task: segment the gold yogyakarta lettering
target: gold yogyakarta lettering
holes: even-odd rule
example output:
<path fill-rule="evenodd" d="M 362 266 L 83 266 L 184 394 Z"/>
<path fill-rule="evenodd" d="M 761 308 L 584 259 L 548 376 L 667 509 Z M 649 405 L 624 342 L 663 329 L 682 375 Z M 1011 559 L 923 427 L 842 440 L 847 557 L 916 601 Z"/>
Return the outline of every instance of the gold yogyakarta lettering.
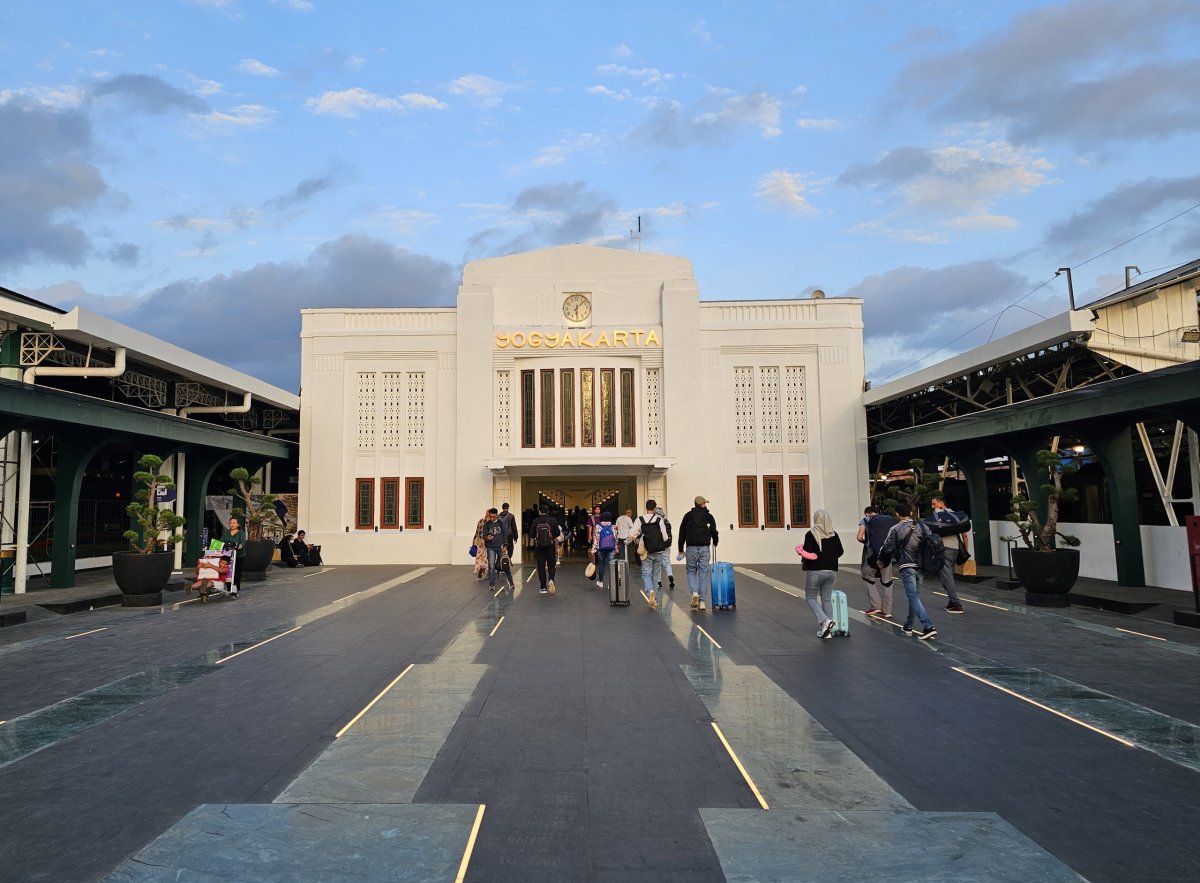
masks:
<path fill-rule="evenodd" d="M 616 349 L 625 348 L 661 347 L 661 341 L 656 330 L 635 329 L 589 330 L 567 330 L 557 332 L 521 331 L 495 332 L 494 339 L 496 348 L 533 349 L 586 348 Z"/>

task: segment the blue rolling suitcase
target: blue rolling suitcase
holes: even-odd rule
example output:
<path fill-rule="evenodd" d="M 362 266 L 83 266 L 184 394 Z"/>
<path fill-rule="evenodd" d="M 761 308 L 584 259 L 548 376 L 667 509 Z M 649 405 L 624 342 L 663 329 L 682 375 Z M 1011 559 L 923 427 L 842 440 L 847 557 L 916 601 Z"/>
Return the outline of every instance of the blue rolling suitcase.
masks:
<path fill-rule="evenodd" d="M 831 594 L 831 603 L 834 625 L 831 635 L 836 636 L 849 637 L 849 611 L 848 598 L 843 591 L 834 589 Z"/>
<path fill-rule="evenodd" d="M 710 567 L 710 597 L 713 610 L 727 610 L 736 608 L 736 598 L 733 565 L 729 562 L 713 561 Z"/>

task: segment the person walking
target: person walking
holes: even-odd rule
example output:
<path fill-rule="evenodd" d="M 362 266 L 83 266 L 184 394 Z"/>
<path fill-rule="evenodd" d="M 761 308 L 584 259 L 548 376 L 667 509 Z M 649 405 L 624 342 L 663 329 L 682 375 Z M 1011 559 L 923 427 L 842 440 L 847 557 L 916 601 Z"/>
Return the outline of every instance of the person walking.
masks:
<path fill-rule="evenodd" d="M 473 570 L 476 580 L 481 580 L 488 575 L 489 567 L 487 550 L 483 534 L 485 526 L 488 521 L 488 511 L 485 510 L 484 516 L 478 521 L 473 542 L 476 551 Z"/>
<path fill-rule="evenodd" d="M 633 510 L 628 508 L 615 520 L 615 527 L 617 532 L 618 544 L 618 552 L 628 564 L 631 560 L 630 541 L 630 533 L 633 526 Z"/>
<path fill-rule="evenodd" d="M 878 556 L 889 531 L 898 521 L 890 514 L 880 513 L 875 506 L 869 504 L 864 511 L 864 517 L 859 523 L 857 538 L 864 546 L 860 574 L 866 584 L 869 604 L 866 615 L 875 615 L 890 619 L 892 615 L 893 597 L 892 587 L 894 580 L 891 564 L 881 567 Z"/>
<path fill-rule="evenodd" d="M 634 544 L 640 542 L 644 543 L 647 555 L 641 562 L 641 572 L 644 590 L 649 608 L 653 610 L 658 608 L 657 596 L 660 591 L 664 567 L 669 570 L 671 539 L 655 499 L 648 499 L 645 504 L 645 512 L 633 525 L 630 532 L 630 541 Z"/>
<path fill-rule="evenodd" d="M 930 529 L 913 520 L 918 513 L 915 508 L 890 529 L 879 555 L 880 566 L 891 564 L 894 560 L 908 600 L 908 611 L 903 628 L 904 635 L 912 635 L 914 631 L 914 621 L 919 620 L 923 629 L 919 635 L 922 640 L 934 639 L 938 633 L 918 596 L 922 579 L 919 563 L 919 552 L 924 533 Z"/>
<path fill-rule="evenodd" d="M 531 522 L 528 534 L 532 539 L 541 594 L 555 594 L 554 580 L 558 555 L 557 542 L 561 532 L 559 522 L 549 514 L 548 507 L 543 505 L 539 509 L 538 517 Z"/>
<path fill-rule="evenodd" d="M 959 549 L 964 539 L 964 535 L 955 533 L 942 536 L 944 551 L 944 563 L 939 575 L 941 584 L 948 597 L 948 602 L 945 608 L 948 613 L 962 615 L 965 611 L 956 590 L 955 571 Z M 959 525 L 966 519 L 947 508 L 944 497 L 939 493 L 932 498 L 933 520 L 936 524 Z"/>
<path fill-rule="evenodd" d="M 708 574 L 711 557 L 711 547 L 718 546 L 719 536 L 715 519 L 707 509 L 708 500 L 702 496 L 695 496 L 694 506 L 681 520 L 677 560 L 686 560 L 686 573 L 691 596 L 691 609 L 706 610 L 704 598 L 708 585 Z"/>
<path fill-rule="evenodd" d="M 606 511 L 596 516 L 600 519 L 593 532 L 593 539 L 591 549 L 596 566 L 596 588 L 604 589 L 604 576 L 616 553 L 617 543 L 616 531 L 612 521 L 612 514 Z"/>
<path fill-rule="evenodd" d="M 668 589 L 673 591 L 675 584 L 669 551 L 670 547 L 673 542 L 673 533 L 671 524 L 666 515 L 665 509 L 660 506 L 654 511 L 662 520 L 668 542 L 667 547 L 668 553 L 664 559 L 663 569 L 668 581 Z M 661 578 L 657 585 L 659 591 L 663 588 Z"/>
<path fill-rule="evenodd" d="M 241 525 L 240 519 L 236 516 L 231 516 L 228 520 L 228 530 L 223 540 L 225 548 L 234 550 L 235 552 L 230 594 L 235 597 L 239 594 L 243 567 L 242 561 L 247 541 L 247 532 Z"/>
<path fill-rule="evenodd" d="M 494 508 L 490 508 L 487 512 L 486 519 L 483 529 L 483 540 L 487 551 L 488 567 L 488 580 L 490 588 L 495 588 L 499 574 L 503 572 L 501 565 L 503 561 L 508 559 L 506 552 L 507 537 L 503 525 L 499 522 L 498 511 Z M 514 585 L 510 565 L 507 576 L 510 587 Z"/>
<path fill-rule="evenodd" d="M 519 537 L 519 530 L 516 517 L 510 510 L 509 503 L 506 502 L 502 504 L 498 519 L 505 531 L 505 543 L 507 550 L 507 554 L 511 560 L 515 552 L 516 544 Z"/>
<path fill-rule="evenodd" d="M 812 527 L 805 535 L 802 546 L 796 550 L 803 557 L 802 568 L 805 572 L 805 598 L 818 622 L 818 638 L 831 638 L 834 625 L 831 602 L 840 557 L 845 553 L 839 536 L 833 528 L 831 517 L 827 510 L 819 509 L 813 514 Z"/>

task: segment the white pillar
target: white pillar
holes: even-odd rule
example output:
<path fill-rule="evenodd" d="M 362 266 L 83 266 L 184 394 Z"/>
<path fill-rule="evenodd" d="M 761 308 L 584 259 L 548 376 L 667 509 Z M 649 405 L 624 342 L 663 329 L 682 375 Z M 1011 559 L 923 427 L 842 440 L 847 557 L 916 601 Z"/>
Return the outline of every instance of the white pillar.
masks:
<path fill-rule="evenodd" d="M 174 508 L 175 514 L 181 517 L 185 515 L 184 497 L 185 487 L 186 453 L 178 452 L 172 457 L 173 463 L 173 474 L 176 487 L 176 498 Z M 183 564 L 183 542 L 177 542 L 174 547 L 174 565 L 175 569 L 181 569 Z M 176 529 L 176 535 L 182 534 L 189 525 L 185 525 Z"/>
<path fill-rule="evenodd" d="M 20 431 L 20 456 L 18 468 L 18 490 L 16 536 L 16 556 L 14 566 L 14 592 L 18 594 L 26 593 L 28 555 L 30 492 L 30 481 L 32 466 L 32 431 Z"/>

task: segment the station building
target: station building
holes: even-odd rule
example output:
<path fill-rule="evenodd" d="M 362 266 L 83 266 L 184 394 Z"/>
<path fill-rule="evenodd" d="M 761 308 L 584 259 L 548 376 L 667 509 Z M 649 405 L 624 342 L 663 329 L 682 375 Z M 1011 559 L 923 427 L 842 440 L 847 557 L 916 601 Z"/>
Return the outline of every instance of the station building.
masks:
<path fill-rule="evenodd" d="M 328 563 L 469 563 L 467 552 L 483 510 L 508 502 L 517 513 L 543 501 L 566 507 L 600 505 L 616 514 L 654 497 L 677 526 L 697 495 L 706 497 L 720 528 L 719 558 L 739 561 L 796 561 L 794 549 L 816 508 L 827 508 L 841 531 L 853 530 L 868 494 L 861 299 L 826 298 L 702 301 L 690 261 L 681 257 L 572 245 L 467 263 L 454 308 L 310 309 L 302 312 L 300 520 Z"/>

